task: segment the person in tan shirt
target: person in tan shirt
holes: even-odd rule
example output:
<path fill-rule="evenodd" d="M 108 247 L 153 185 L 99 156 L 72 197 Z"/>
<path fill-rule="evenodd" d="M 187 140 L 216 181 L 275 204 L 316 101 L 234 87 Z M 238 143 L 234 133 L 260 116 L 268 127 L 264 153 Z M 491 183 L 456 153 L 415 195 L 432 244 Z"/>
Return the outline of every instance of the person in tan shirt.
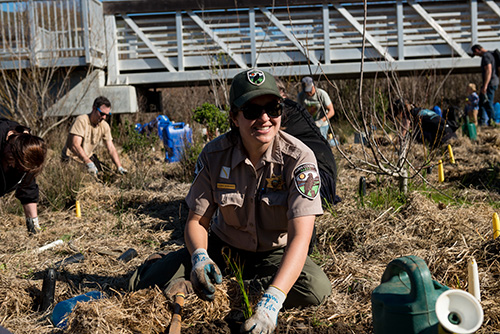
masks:
<path fill-rule="evenodd" d="M 109 124 L 105 121 L 111 114 L 111 103 L 106 97 L 100 96 L 94 100 L 91 114 L 78 116 L 70 129 L 65 147 L 62 152 L 62 160 L 66 162 L 70 158 L 85 164 L 90 173 L 95 174 L 102 170 L 101 163 L 97 156 L 93 153 L 95 149 L 103 140 L 110 155 L 120 174 L 124 174 L 128 171 L 122 167 L 120 159 L 116 149 L 113 143 Z"/>
<path fill-rule="evenodd" d="M 271 333 L 275 328 L 279 312 L 283 305 L 290 307 L 320 304 L 331 292 L 331 284 L 325 273 L 307 254 L 316 216 L 323 213 L 319 194 L 320 180 L 316 159 L 312 151 L 298 139 L 279 130 L 283 108 L 282 100 L 274 78 L 271 74 L 255 68 L 237 74 L 233 80 L 230 91 L 231 109 L 230 113 L 231 131 L 217 138 L 206 145 L 198 159 L 195 172 L 195 178 L 186 199 L 190 211 L 185 229 L 186 249 L 156 257 L 156 262 L 147 262 L 136 271 L 130 281 L 129 288 L 133 290 L 157 285 L 169 291 L 171 282 L 190 277 L 193 288 L 202 299 L 214 300 L 215 285 L 222 282 L 222 273 L 227 269 L 222 252 L 239 261 L 244 269 L 243 279 L 256 281 L 264 290 L 253 316 L 243 324 L 242 331 L 246 333 Z"/>

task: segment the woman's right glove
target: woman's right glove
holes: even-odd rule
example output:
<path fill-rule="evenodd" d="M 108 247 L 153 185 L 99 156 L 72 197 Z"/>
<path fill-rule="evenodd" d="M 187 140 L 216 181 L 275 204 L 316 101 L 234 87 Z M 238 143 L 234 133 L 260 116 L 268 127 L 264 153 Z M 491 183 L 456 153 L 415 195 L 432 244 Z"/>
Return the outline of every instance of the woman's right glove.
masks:
<path fill-rule="evenodd" d="M 214 300 L 215 290 L 213 283 L 219 284 L 222 283 L 222 276 L 219 268 L 208 255 L 206 250 L 202 248 L 198 248 L 193 253 L 191 258 L 192 262 L 192 269 L 190 277 L 194 289 L 200 298 L 210 301 Z"/>
<path fill-rule="evenodd" d="M 247 334 L 269 334 L 273 333 L 276 327 L 277 323 L 278 314 L 286 298 L 286 294 L 281 290 L 275 286 L 271 285 L 265 292 L 256 307 L 254 315 L 247 320 L 242 326 L 240 332 Z"/>

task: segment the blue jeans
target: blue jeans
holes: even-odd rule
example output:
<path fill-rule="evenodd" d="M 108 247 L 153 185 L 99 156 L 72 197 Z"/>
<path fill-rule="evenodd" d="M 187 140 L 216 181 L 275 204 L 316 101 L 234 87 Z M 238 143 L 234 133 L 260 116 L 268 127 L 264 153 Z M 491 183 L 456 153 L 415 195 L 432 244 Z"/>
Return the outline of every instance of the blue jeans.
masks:
<path fill-rule="evenodd" d="M 489 119 L 494 119 L 494 109 L 493 104 L 494 102 L 495 92 L 498 86 L 488 85 L 486 93 L 486 97 L 483 93 L 479 94 L 480 118 L 480 125 L 487 125 Z"/>
<path fill-rule="evenodd" d="M 329 127 L 328 125 L 324 126 L 319 127 L 321 133 L 324 138 L 327 139 L 327 138 Z"/>

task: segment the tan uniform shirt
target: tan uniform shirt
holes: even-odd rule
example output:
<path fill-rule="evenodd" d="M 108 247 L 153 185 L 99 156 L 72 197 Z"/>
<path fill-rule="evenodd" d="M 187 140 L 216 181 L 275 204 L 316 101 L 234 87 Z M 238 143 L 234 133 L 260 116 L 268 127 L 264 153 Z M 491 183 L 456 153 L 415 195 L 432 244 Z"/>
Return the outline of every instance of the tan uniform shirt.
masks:
<path fill-rule="evenodd" d="M 320 180 L 315 157 L 312 151 L 295 137 L 279 131 L 277 135 L 255 168 L 243 152 L 241 138 L 234 145 L 227 134 L 220 137 L 207 144 L 198 159 L 194 180 L 186 199 L 189 208 L 198 215 L 211 218 L 218 208 L 218 213 L 214 219 L 210 229 L 225 242 L 240 249 L 251 251 L 266 251 L 286 246 L 288 221 L 297 217 L 323 214 L 319 192 Z"/>
<path fill-rule="evenodd" d="M 110 127 L 106 121 L 101 121 L 98 125 L 94 126 L 91 124 L 89 115 L 79 115 L 76 119 L 69 132 L 71 134 L 79 136 L 83 138 L 82 143 L 82 148 L 90 159 L 96 146 L 100 144 L 101 140 L 107 141 L 112 139 Z M 67 142 L 62 152 L 62 157 L 65 158 L 70 157 L 78 161 L 84 162 L 68 148 L 69 143 Z"/>

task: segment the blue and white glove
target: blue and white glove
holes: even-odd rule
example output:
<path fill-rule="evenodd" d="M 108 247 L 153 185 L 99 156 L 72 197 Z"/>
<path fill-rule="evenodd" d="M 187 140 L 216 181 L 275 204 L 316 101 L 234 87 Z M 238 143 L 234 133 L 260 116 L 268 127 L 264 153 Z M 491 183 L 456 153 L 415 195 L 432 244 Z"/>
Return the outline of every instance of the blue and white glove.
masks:
<path fill-rule="evenodd" d="M 193 285 L 193 288 L 200 298 L 210 301 L 214 300 L 215 290 L 213 283 L 218 284 L 222 283 L 222 276 L 219 268 L 208 255 L 206 250 L 202 248 L 198 248 L 193 253 L 191 258 L 192 264 L 192 269 L 190 279 Z"/>
<path fill-rule="evenodd" d="M 26 217 L 26 225 L 29 233 L 31 234 L 35 234 L 41 231 L 41 226 L 40 228 L 38 217 L 30 218 L 32 217 Z"/>
<path fill-rule="evenodd" d="M 247 334 L 269 334 L 273 333 L 276 327 L 277 323 L 278 314 L 286 298 L 286 295 L 283 291 L 276 287 L 271 285 L 266 291 L 257 305 L 254 315 L 251 317 L 242 325 L 241 332 Z"/>
<path fill-rule="evenodd" d="M 96 175 L 98 174 L 98 170 L 94 163 L 95 162 L 91 162 L 86 164 L 87 166 L 88 172 L 92 174 Z"/>
<path fill-rule="evenodd" d="M 118 168 L 118 172 L 122 175 L 127 174 L 128 172 L 128 170 L 127 170 L 121 166 L 119 167 Z"/>
<path fill-rule="evenodd" d="M 328 124 L 328 123 L 325 119 L 324 121 L 320 119 L 321 120 L 316 120 L 315 123 L 316 126 L 319 127 L 327 126 Z"/>

